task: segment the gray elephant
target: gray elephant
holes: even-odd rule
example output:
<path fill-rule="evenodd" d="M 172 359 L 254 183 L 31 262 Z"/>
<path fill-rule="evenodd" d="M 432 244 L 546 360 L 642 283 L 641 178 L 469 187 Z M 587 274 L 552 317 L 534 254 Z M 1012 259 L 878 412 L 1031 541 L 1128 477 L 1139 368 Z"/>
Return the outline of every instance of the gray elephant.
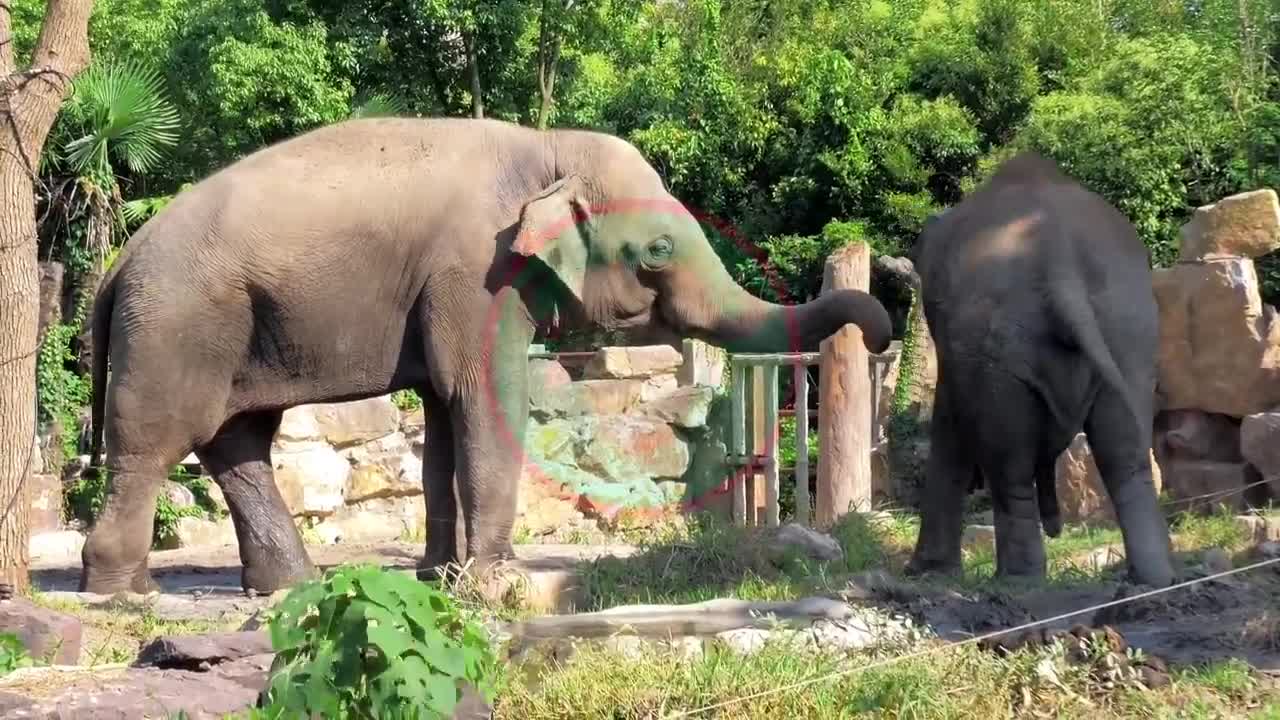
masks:
<path fill-rule="evenodd" d="M 1122 531 L 1129 569 L 1138 581 L 1164 587 L 1173 580 L 1169 532 L 1154 491 L 1149 461 L 1154 413 L 1158 319 L 1149 256 L 1131 224 L 1115 208 L 1062 173 L 1055 163 L 1034 153 L 1022 153 L 1003 163 L 983 186 L 926 225 L 911 253 L 926 320 L 936 343 L 938 378 L 919 538 L 907 572 L 953 571 L 959 567 L 964 497 L 975 481 L 984 481 L 994 504 L 997 575 L 1043 577 L 1047 569 L 1041 523 L 1051 536 L 1060 532 L 1054 464 L 1076 434 L 1084 430 Z"/>
<path fill-rule="evenodd" d="M 765 303 L 734 283 L 691 214 L 675 199 L 637 149 L 617 137 L 586 131 L 540 131 L 492 120 L 383 118 L 350 121 L 318 129 L 250 154 L 182 193 L 134 235 L 102 282 L 93 314 L 92 460 L 96 467 L 105 436 L 110 492 L 84 546 L 81 590 L 99 592 L 152 589 L 147 561 L 157 494 L 167 469 L 192 450 L 214 477 L 228 503 L 240 548 L 243 587 L 267 593 L 316 574 L 273 478 L 270 449 L 284 410 L 298 404 L 347 401 L 413 388 L 421 395 L 429 418 L 423 472 L 428 538 L 420 566 L 428 576 L 448 562 L 471 560 L 479 573 L 509 558 L 528 405 L 527 349 L 538 327 L 559 323 L 635 329 L 700 338 L 734 351 L 810 350 L 849 322 L 860 327 L 870 352 L 882 352 L 892 339 L 887 311 L 869 294 L 845 289 L 795 307 Z"/>

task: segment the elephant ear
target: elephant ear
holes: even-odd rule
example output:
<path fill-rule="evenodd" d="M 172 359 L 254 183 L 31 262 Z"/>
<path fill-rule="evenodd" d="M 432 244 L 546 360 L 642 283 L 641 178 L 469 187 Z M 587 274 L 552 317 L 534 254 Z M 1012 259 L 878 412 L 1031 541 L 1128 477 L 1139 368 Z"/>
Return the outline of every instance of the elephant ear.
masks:
<path fill-rule="evenodd" d="M 549 185 L 523 207 L 512 251 L 526 257 L 535 257 L 556 275 L 567 289 L 582 302 L 590 251 L 585 230 L 591 216 L 585 201 L 584 184 L 580 176 L 570 175 Z"/>

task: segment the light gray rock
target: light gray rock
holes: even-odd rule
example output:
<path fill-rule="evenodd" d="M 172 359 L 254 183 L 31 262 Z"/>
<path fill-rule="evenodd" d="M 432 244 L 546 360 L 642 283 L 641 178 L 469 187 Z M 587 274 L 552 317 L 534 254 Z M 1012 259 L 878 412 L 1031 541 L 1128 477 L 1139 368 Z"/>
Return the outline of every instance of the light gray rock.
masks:
<path fill-rule="evenodd" d="M 833 537 L 795 523 L 789 523 L 780 527 L 775 537 L 775 557 L 780 558 L 790 551 L 797 551 L 807 558 L 823 562 L 831 562 L 841 560 L 844 554 L 840 545 Z"/>
<path fill-rule="evenodd" d="M 272 452 L 275 480 L 291 514 L 295 516 L 327 516 L 343 506 L 345 489 L 351 472 L 351 464 L 325 442 L 309 442 L 305 443 L 290 443 Z"/>

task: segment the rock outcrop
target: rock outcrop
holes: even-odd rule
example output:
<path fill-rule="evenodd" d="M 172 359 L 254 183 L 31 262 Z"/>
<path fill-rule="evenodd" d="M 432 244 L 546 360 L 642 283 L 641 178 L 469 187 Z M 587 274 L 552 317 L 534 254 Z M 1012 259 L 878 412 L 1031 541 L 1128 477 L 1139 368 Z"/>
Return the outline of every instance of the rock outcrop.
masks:
<path fill-rule="evenodd" d="M 1056 469 L 1058 500 L 1062 521 L 1072 523 L 1086 522 L 1102 524 L 1114 524 L 1116 519 L 1113 508 L 1084 433 L 1080 433 L 1074 439 L 1071 445 L 1057 460 Z M 1152 451 L 1150 458 L 1153 486 L 1158 495 L 1164 485 L 1161 470 Z"/>

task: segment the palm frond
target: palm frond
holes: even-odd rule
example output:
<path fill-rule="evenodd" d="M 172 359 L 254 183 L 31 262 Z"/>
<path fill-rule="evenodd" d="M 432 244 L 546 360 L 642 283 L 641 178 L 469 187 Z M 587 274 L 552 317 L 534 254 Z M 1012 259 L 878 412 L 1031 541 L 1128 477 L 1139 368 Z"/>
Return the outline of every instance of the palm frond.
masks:
<path fill-rule="evenodd" d="M 407 107 L 405 103 L 392 93 L 377 92 L 371 94 L 354 106 L 350 114 L 350 118 L 360 118 L 390 116 L 395 116 L 405 114 Z"/>
<path fill-rule="evenodd" d="M 106 178 L 112 176 L 111 155 L 121 158 L 133 172 L 142 173 L 154 169 L 162 159 L 164 150 L 175 145 L 178 139 L 179 117 L 177 110 L 165 99 L 162 79 L 154 69 L 146 68 L 131 60 L 94 63 L 77 78 L 66 110 L 78 120 L 85 134 L 67 143 L 65 147 L 66 159 L 77 172 Z"/>

